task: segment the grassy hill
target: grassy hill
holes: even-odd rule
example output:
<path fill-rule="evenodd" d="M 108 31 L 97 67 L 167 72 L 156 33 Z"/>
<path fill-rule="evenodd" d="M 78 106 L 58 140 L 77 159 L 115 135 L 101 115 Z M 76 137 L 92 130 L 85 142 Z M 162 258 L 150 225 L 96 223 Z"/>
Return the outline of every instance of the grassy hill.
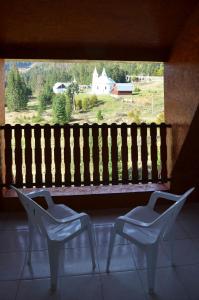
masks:
<path fill-rule="evenodd" d="M 86 112 L 77 111 L 73 112 L 71 123 L 98 123 L 99 121 L 97 117 L 99 110 L 104 119 L 99 122 L 102 123 L 121 123 L 123 122 L 130 123 L 135 121 L 133 114 L 136 113 L 141 122 L 146 122 L 148 123 L 156 121 L 159 113 L 163 112 L 164 106 L 163 77 L 154 77 L 149 83 L 135 83 L 136 88 L 141 91 L 133 95 L 127 96 L 121 96 L 118 98 L 111 96 L 98 96 L 98 102 L 96 106 Z M 32 97 L 28 105 L 28 111 L 19 112 L 6 112 L 6 123 L 15 124 L 19 123 L 21 124 L 30 123 L 32 124 L 39 123 L 43 124 L 48 123 L 53 124 L 52 113 L 52 109 L 50 106 L 41 116 L 37 114 L 38 102 L 37 97 Z"/>

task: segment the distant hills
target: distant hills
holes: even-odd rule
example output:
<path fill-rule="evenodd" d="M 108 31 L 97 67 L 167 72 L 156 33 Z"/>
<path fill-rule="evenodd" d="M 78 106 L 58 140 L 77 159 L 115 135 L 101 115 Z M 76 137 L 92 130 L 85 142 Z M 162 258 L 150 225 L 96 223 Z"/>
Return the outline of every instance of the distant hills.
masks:
<path fill-rule="evenodd" d="M 34 64 L 31 62 L 21 62 L 17 61 L 19 62 L 13 61 L 6 61 L 5 65 L 5 69 L 6 71 L 10 69 L 8 68 L 10 68 L 12 64 L 16 64 L 17 68 L 22 69 L 28 69 Z"/>

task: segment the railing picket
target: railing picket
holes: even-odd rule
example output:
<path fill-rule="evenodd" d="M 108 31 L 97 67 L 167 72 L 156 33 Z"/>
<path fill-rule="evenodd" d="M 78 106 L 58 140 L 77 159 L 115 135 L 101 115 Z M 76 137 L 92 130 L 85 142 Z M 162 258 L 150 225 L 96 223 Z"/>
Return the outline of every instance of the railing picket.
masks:
<path fill-rule="evenodd" d="M 132 170 L 132 183 L 138 183 L 138 152 L 137 135 L 137 128 L 138 128 L 136 123 L 132 123 L 131 126 L 131 152 Z"/>
<path fill-rule="evenodd" d="M 52 170 L 51 172 L 52 158 L 51 141 L 51 128 L 49 124 L 45 124 L 44 127 L 44 151 L 45 169 L 45 186 L 47 187 L 51 187 L 52 185 Z"/>
<path fill-rule="evenodd" d="M 31 144 L 32 134 L 32 128 L 30 124 L 26 124 L 24 128 L 25 147 L 25 158 L 26 176 L 25 178 L 26 182 L 26 187 L 32 187 L 33 185 L 32 165 L 32 148 Z"/>
<path fill-rule="evenodd" d="M 117 136 L 117 124 L 113 123 L 112 125 L 111 123 L 111 130 L 110 128 L 111 136 L 111 152 L 112 170 L 112 184 L 117 185 L 118 183 L 118 153 Z"/>
<path fill-rule="evenodd" d="M 70 136 L 70 132 L 71 128 L 69 124 L 65 124 L 64 127 L 64 157 L 65 171 L 65 175 L 64 180 L 65 178 L 65 186 L 71 186 L 71 153 Z"/>
<path fill-rule="evenodd" d="M 108 165 L 109 159 L 108 142 L 108 127 L 106 123 L 102 124 L 101 135 L 102 133 L 102 161 L 103 169 L 102 180 L 104 185 L 108 185 L 109 183 L 109 174 Z"/>
<path fill-rule="evenodd" d="M 74 147 L 74 184 L 75 186 L 79 186 L 81 185 L 81 181 L 80 164 L 80 140 L 79 142 L 80 136 L 80 128 L 78 124 L 74 124 L 76 125 L 73 127 Z"/>
<path fill-rule="evenodd" d="M 55 171 L 55 186 L 57 186 L 57 187 L 62 185 L 61 170 L 61 148 L 60 143 L 61 133 L 61 129 L 59 125 L 60 124 L 55 124 L 54 127 L 54 138 L 55 144 L 54 149 L 54 153 Z"/>
<path fill-rule="evenodd" d="M 126 123 L 122 123 L 121 126 L 121 134 L 122 144 L 121 149 L 122 167 L 122 182 L 123 184 L 127 184 L 128 182 L 128 154 L 127 137 L 127 125 Z"/>
<path fill-rule="evenodd" d="M 36 187 L 42 187 L 42 174 L 41 169 L 42 159 L 41 142 L 41 126 L 38 124 L 36 124 L 34 128 L 34 132 L 35 148 L 35 170 L 36 168 L 35 183 Z"/>
<path fill-rule="evenodd" d="M 167 152 L 166 135 L 166 125 L 165 123 L 161 123 L 160 128 L 160 136 L 161 144 L 160 149 L 161 167 L 161 181 L 163 182 L 167 182 Z"/>
<path fill-rule="evenodd" d="M 21 143 L 22 137 L 22 129 L 20 125 L 16 123 L 14 131 L 15 141 L 15 158 L 16 172 L 16 176 L 15 183 L 18 188 L 23 187 L 23 183 L 22 166 L 22 141 Z"/>
<path fill-rule="evenodd" d="M 143 183 L 147 183 L 148 181 L 148 171 L 147 162 L 148 158 L 147 143 L 147 127 L 145 123 L 142 123 L 141 126 L 141 131 L 140 129 L 141 135 L 141 152 L 142 170 L 142 181 Z"/>
<path fill-rule="evenodd" d="M 4 128 L 5 132 L 4 134 L 5 140 L 5 184 L 8 188 L 10 184 L 13 183 L 13 178 L 12 167 L 13 163 L 12 154 L 12 130 L 11 125 L 7 124 L 6 124 Z"/>
<path fill-rule="evenodd" d="M 98 142 L 99 131 L 98 124 L 93 124 L 92 128 L 93 146 L 93 184 L 95 185 L 99 185 L 100 183 L 99 163 L 99 140 Z"/>
<path fill-rule="evenodd" d="M 0 186 L 8 186 L 12 183 L 20 187 L 24 186 L 29 187 L 41 187 L 43 186 L 50 187 L 54 185 L 58 187 L 63 185 L 70 186 L 73 184 L 77 186 L 95 184 L 93 185 L 105 184 L 103 185 L 111 184 L 116 185 L 120 183 L 124 184 L 141 182 L 143 183 L 160 181 L 165 182 L 171 179 L 167 179 L 167 130 L 171 125 L 164 124 L 158 125 L 154 123 L 150 124 L 116 124 L 114 123 L 110 125 L 104 124 L 95 124 L 91 125 L 87 124 L 43 125 L 0 125 L 3 139 L 2 144 L 5 157 L 3 161 L 3 171 L 0 175 L 4 180 L 0 182 Z M 129 146 L 131 147 L 132 179 L 129 178 L 128 169 L 128 158 Z M 158 158 L 160 154 L 161 171 L 158 175 Z M 55 181 L 52 172 L 52 166 L 55 166 Z M 130 129 L 131 145 L 129 145 L 128 131 Z M 52 149 L 52 137 L 54 137 L 54 153 Z M 151 171 L 149 172 L 148 162 L 151 163 Z M 119 177 L 120 167 L 122 171 L 121 178 Z M 62 144 L 64 141 L 64 148 L 62 152 Z M 74 181 L 71 175 L 74 171 Z M 160 132 L 160 139 L 156 131 Z M 25 170 L 25 177 L 23 173 L 23 167 Z M 23 150 L 23 143 L 25 139 L 25 144 Z M 138 164 L 141 158 L 141 166 Z M 92 149 L 90 144 L 92 138 Z M 121 142 L 121 151 L 117 148 L 120 147 Z M 141 134 L 138 136 L 138 129 Z M 140 168 L 141 176 L 138 173 Z M 150 132 L 150 136 L 146 135 Z M 62 135 L 64 139 L 62 142 Z M 71 158 L 73 161 L 71 165 Z"/>
<path fill-rule="evenodd" d="M 83 182 L 85 186 L 91 185 L 90 184 L 90 155 L 89 138 L 89 128 L 88 124 L 84 124 L 83 127 L 83 155 L 84 173 L 84 178 Z"/>
<path fill-rule="evenodd" d="M 158 182 L 158 177 L 157 160 L 157 128 L 155 123 L 152 123 L 150 128 L 151 142 L 151 163 L 152 173 L 151 171 L 152 177 L 152 182 Z"/>

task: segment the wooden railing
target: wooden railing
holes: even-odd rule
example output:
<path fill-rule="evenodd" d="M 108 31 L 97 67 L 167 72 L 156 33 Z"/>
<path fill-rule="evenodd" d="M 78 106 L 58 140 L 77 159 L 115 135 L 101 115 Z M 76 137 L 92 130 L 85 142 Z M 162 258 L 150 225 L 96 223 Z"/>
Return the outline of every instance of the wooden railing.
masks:
<path fill-rule="evenodd" d="M 8 186 L 13 183 L 18 187 L 31 187 L 71 186 L 109 184 L 129 183 L 168 182 L 167 167 L 167 145 L 166 141 L 167 131 L 171 126 L 163 123 L 160 125 L 153 123 L 149 125 L 144 123 L 140 125 L 133 123 L 129 125 L 124 123 L 120 125 L 114 124 L 109 125 L 105 124 L 81 125 L 76 124 L 72 125 L 67 124 L 62 125 L 18 125 L 12 126 L 8 124 L 0 127 L 3 151 L 3 156 L 1 170 L 5 171 L 1 173 L 0 186 Z"/>

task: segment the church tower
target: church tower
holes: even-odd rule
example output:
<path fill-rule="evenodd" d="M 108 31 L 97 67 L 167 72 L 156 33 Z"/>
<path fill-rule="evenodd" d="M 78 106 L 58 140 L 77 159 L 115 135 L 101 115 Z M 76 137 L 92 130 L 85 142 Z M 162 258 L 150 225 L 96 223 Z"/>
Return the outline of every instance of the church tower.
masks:
<path fill-rule="evenodd" d="M 98 73 L 96 67 L 95 68 L 93 72 L 92 81 L 92 93 L 95 94 L 97 89 L 98 77 Z"/>

